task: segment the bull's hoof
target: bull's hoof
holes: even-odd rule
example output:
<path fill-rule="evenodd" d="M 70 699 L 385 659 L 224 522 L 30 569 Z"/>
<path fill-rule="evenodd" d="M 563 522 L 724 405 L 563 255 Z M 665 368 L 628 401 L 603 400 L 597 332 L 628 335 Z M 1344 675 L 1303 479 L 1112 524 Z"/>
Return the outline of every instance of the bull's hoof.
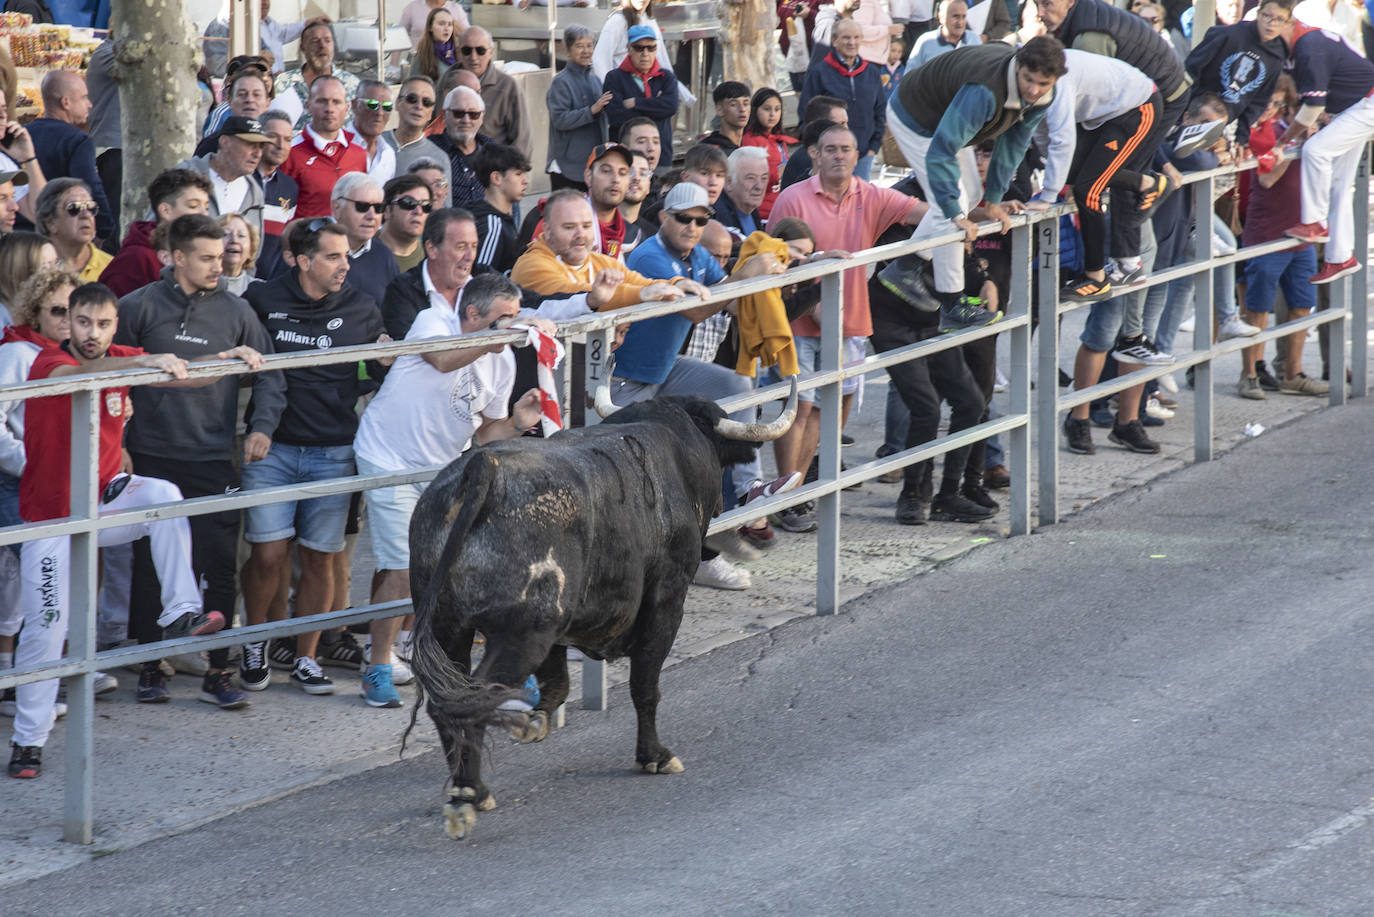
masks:
<path fill-rule="evenodd" d="M 547 713 L 543 711 L 534 711 L 528 714 L 522 713 L 517 716 L 508 716 L 504 725 L 507 732 L 519 743 L 526 744 L 540 741 L 547 737 L 550 731 L 550 721 Z"/>
<path fill-rule="evenodd" d="M 648 762 L 643 765 L 644 771 L 650 774 L 678 774 L 684 772 L 684 766 L 678 757 L 674 756 L 664 762 Z"/>
<path fill-rule="evenodd" d="M 444 825 L 447 835 L 454 840 L 462 840 L 468 837 L 474 829 L 477 818 L 477 809 L 469 802 L 449 802 L 444 805 L 443 809 Z"/>
<path fill-rule="evenodd" d="M 494 810 L 497 804 L 492 794 L 489 793 L 477 803 L 477 809 L 482 812 L 488 812 Z"/>

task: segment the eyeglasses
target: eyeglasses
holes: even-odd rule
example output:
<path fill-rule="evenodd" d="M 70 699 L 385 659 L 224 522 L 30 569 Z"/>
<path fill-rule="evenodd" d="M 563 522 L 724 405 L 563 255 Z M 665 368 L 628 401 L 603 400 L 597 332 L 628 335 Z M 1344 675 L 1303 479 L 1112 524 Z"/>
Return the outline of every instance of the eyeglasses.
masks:
<path fill-rule="evenodd" d="M 69 307 L 60 305 L 58 306 L 52 306 L 46 310 L 49 315 L 55 318 L 66 318 L 69 312 Z"/>
<path fill-rule="evenodd" d="M 701 216 L 699 217 L 694 217 L 674 212 L 671 214 L 676 221 L 684 226 L 689 224 L 694 223 L 699 227 L 705 227 L 710 221 L 710 217 Z"/>
<path fill-rule="evenodd" d="M 480 120 L 485 112 L 481 110 L 449 110 L 448 114 L 456 120 L 468 119 L 473 121 Z"/>
<path fill-rule="evenodd" d="M 416 93 L 408 93 L 401 98 L 406 103 L 412 105 L 419 105 L 425 108 L 432 108 L 435 104 L 435 98 L 423 97 Z"/>
<path fill-rule="evenodd" d="M 408 196 L 393 200 L 393 205 L 400 207 L 403 211 L 412 212 L 418 208 L 427 214 L 431 212 L 433 207 L 433 201 L 420 201 Z"/>
<path fill-rule="evenodd" d="M 307 224 L 307 230 L 312 233 L 320 231 L 325 226 L 337 222 L 331 217 L 326 216 L 313 219 Z"/>
<path fill-rule="evenodd" d="M 463 46 L 459 49 L 464 56 L 471 55 L 482 56 L 486 55 L 491 49 L 489 47 L 473 46 Z"/>
<path fill-rule="evenodd" d="M 370 111 L 375 111 L 379 110 L 390 113 L 393 109 L 393 103 L 389 101 L 383 101 L 375 99 L 361 99 L 357 101 Z"/>
<path fill-rule="evenodd" d="M 97 204 L 93 201 L 73 201 L 65 204 L 64 209 L 67 215 L 75 217 L 85 213 L 94 213 L 97 209 Z"/>
<path fill-rule="evenodd" d="M 344 198 L 352 204 L 356 212 L 360 214 L 364 214 L 371 210 L 380 216 L 384 211 L 385 205 L 380 202 L 374 203 Z"/>

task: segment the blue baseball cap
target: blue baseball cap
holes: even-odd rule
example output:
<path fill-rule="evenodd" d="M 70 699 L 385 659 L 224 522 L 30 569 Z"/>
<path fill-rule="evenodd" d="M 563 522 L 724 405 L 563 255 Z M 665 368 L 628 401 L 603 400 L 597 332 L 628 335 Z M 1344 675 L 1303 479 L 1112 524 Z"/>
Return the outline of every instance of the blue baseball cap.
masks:
<path fill-rule="evenodd" d="M 657 42 L 657 35 L 651 27 L 644 25 L 636 25 L 629 28 L 627 34 L 627 44 L 632 46 L 638 42 L 648 39 Z"/>

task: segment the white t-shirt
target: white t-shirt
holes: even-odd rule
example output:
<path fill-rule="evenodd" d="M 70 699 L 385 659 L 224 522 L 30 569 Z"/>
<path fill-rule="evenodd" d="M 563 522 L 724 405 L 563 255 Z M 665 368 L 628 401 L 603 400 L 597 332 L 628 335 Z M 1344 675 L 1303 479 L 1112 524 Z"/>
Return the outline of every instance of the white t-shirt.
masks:
<path fill-rule="evenodd" d="M 235 213 L 241 211 L 249 191 L 249 177 L 241 176 L 231 181 L 225 181 L 214 168 L 209 168 L 208 174 L 214 190 L 217 209 L 220 214 Z"/>
<path fill-rule="evenodd" d="M 515 359 L 508 347 L 498 354 L 485 354 L 472 363 L 448 374 L 439 372 L 420 355 L 404 355 L 390 368 L 382 387 L 363 413 L 354 445 L 358 458 L 392 472 L 450 463 L 466 450 L 482 418 L 497 420 L 506 418 L 515 379 Z M 418 314 L 405 340 L 419 340 L 455 336 L 462 333 L 456 310 L 444 306 L 429 307 Z"/>

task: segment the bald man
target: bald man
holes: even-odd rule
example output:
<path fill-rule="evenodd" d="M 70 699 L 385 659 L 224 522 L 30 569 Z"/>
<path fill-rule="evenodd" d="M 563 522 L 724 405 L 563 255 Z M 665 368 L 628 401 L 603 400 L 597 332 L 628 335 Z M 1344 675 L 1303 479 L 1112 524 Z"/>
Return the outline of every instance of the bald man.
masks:
<path fill-rule="evenodd" d="M 472 27 L 462 33 L 456 45 L 458 65 L 478 78 L 480 92 L 486 106 L 485 134 L 495 141 L 515 147 L 528 159 L 532 156 L 532 137 L 528 105 L 516 81 L 494 65 L 495 46 L 490 34 L 484 28 Z"/>
<path fill-rule="evenodd" d="M 42 81 L 41 91 L 44 107 L 43 116 L 30 122 L 27 127 L 42 174 L 49 180 L 62 177 L 78 178 L 87 184 L 97 205 L 96 230 L 98 238 L 108 238 L 115 230 L 108 201 L 96 167 L 94 143 L 84 129 L 92 106 L 84 78 L 74 71 L 58 70 L 49 72 Z M 32 224 L 20 219 L 19 229 L 32 229 Z"/>

